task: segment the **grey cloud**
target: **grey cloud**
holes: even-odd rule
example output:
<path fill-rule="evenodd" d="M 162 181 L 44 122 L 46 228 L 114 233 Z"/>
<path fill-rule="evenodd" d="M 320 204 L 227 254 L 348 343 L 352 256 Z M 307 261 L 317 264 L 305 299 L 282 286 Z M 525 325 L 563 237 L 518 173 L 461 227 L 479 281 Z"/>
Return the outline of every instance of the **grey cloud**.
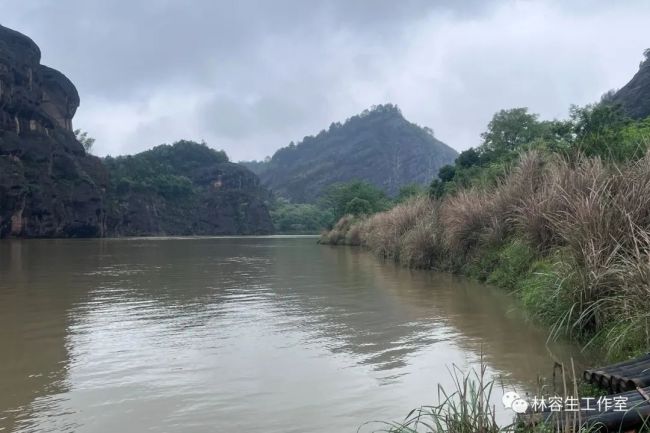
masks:
<path fill-rule="evenodd" d="M 97 153 L 131 153 L 181 138 L 204 139 L 216 148 L 224 148 L 234 159 L 262 158 L 292 140 L 296 141 L 377 103 L 396 102 L 411 121 L 434 128 L 439 137 L 460 150 L 476 144 L 489 118 L 497 109 L 525 105 L 547 117 L 565 116 L 569 103 L 587 104 L 612 87 L 621 87 L 633 74 L 650 35 L 646 24 L 650 4 L 642 0 L 615 3 L 604 1 L 528 1 L 334 0 L 319 2 L 295 0 L 254 1 L 92 0 L 24 0 L 20 2 L 0 0 L 3 24 L 30 35 L 43 49 L 43 62 L 61 70 L 77 84 L 83 101 L 74 122 L 97 138 Z"/>

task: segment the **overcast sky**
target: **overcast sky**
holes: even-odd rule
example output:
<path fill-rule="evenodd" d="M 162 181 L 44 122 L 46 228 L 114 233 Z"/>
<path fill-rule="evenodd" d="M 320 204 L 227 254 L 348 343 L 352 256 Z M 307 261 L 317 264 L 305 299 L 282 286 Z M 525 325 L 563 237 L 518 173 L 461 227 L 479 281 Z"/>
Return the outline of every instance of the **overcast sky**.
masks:
<path fill-rule="evenodd" d="M 182 138 L 207 141 L 212 147 L 224 149 L 234 160 L 262 158 L 292 141 L 298 141 L 377 103 L 397 103 L 410 121 L 433 128 L 437 137 L 459 151 L 480 143 L 479 134 L 497 109 L 525 106 L 547 118 L 566 118 L 569 105 L 594 102 L 607 90 L 623 86 L 637 70 L 644 49 L 650 47 L 650 1 L 549 1 L 321 0 L 235 0 L 229 1 L 129 0 L 0 0 L 0 23 L 29 35 L 42 48 L 43 63 L 61 70 L 77 85 L 82 101 L 73 124 L 96 137 L 96 155 L 133 153 Z"/>

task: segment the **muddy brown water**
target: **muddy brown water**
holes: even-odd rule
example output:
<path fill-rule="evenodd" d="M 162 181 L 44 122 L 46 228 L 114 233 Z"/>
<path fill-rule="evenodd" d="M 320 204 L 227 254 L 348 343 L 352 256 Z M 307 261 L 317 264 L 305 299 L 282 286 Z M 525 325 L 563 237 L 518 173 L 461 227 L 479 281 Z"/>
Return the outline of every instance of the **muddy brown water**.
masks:
<path fill-rule="evenodd" d="M 10 240 L 0 242 L 0 431 L 26 432 L 205 432 L 212 431 L 273 432 L 355 432 L 364 421 L 402 419 L 411 408 L 436 402 L 438 384 L 451 387 L 450 369 L 455 365 L 465 371 L 478 366 L 481 354 L 500 386 L 534 393 L 539 375 L 551 376 L 554 358 L 563 361 L 573 357 L 579 367 L 588 362 L 575 345 L 546 343 L 547 331 L 529 323 L 511 297 L 501 291 L 452 275 L 405 269 L 354 248 L 318 246 L 313 237 L 264 237 L 256 238 L 165 238 L 98 240 Z M 361 431 L 382 427 L 371 424 Z"/>

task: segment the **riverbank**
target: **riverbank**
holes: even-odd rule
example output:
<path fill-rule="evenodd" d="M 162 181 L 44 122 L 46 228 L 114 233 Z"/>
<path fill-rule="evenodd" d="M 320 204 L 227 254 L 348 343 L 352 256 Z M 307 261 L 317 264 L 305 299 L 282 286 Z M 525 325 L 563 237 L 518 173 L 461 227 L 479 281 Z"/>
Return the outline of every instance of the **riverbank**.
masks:
<path fill-rule="evenodd" d="M 650 293 L 650 155 L 629 163 L 607 163 L 596 157 L 568 160 L 555 155 L 530 152 L 522 155 L 517 164 L 494 186 L 462 189 L 441 199 L 415 198 L 388 211 L 361 218 L 343 217 L 332 230 L 321 236 L 320 243 L 363 246 L 378 256 L 398 262 L 410 267 L 448 271 L 469 276 L 509 290 L 519 298 L 523 307 L 537 319 L 550 326 L 551 337 L 567 336 L 584 344 L 601 346 L 610 359 L 620 359 L 643 352 L 648 348 L 650 315 L 646 309 Z"/>

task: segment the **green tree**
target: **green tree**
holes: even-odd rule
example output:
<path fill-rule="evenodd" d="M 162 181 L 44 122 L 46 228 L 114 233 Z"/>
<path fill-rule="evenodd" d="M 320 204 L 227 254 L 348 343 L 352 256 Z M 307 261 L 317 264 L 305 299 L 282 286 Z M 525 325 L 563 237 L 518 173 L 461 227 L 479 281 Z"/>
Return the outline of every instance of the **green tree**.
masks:
<path fill-rule="evenodd" d="M 89 137 L 88 132 L 77 129 L 73 131 L 78 142 L 82 144 L 86 152 L 90 153 L 92 149 L 95 142 L 95 138 Z"/>
<path fill-rule="evenodd" d="M 429 192 L 429 197 L 437 199 L 441 198 L 445 193 L 446 191 L 445 184 L 439 179 L 435 179 L 430 183 L 428 194 Z"/>
<path fill-rule="evenodd" d="M 421 195 L 425 193 L 424 188 L 420 185 L 415 183 L 411 183 L 400 188 L 396 200 L 399 203 L 403 202 L 407 200 L 412 197 Z"/>
<path fill-rule="evenodd" d="M 489 123 L 486 132 L 482 133 L 483 143 L 480 149 L 482 156 L 491 161 L 499 158 L 518 150 L 524 145 L 528 144 L 543 136 L 544 130 L 544 124 L 538 121 L 538 115 L 529 113 L 527 108 L 512 108 L 514 109 L 502 110 L 495 114 Z"/>
<path fill-rule="evenodd" d="M 456 165 L 463 168 L 468 168 L 480 164 L 480 156 L 478 151 L 474 148 L 469 148 L 459 154 L 455 161 Z"/>
<path fill-rule="evenodd" d="M 372 213 L 387 209 L 390 204 L 390 200 L 386 197 L 385 193 L 370 183 L 362 181 L 354 181 L 347 183 L 336 183 L 327 188 L 319 201 L 319 205 L 322 209 L 331 210 L 334 219 L 332 223 L 338 221 L 342 216 L 346 214 L 346 206 L 355 198 L 363 199 L 368 202 L 370 206 L 368 213 Z"/>
<path fill-rule="evenodd" d="M 450 165 L 446 165 L 442 167 L 441 167 L 438 174 L 438 178 L 443 182 L 448 182 L 454 179 L 454 177 L 456 173 L 456 169 L 454 166 Z"/>
<path fill-rule="evenodd" d="M 270 211 L 274 226 L 276 231 L 285 233 L 292 232 L 315 233 L 327 227 L 331 217 L 327 211 L 319 208 L 315 205 L 311 204 L 297 204 L 291 203 L 282 198 L 277 198 L 273 203 Z"/>
<path fill-rule="evenodd" d="M 589 156 L 597 155 L 611 160 L 624 160 L 634 156 L 634 150 L 627 147 L 623 141 L 622 131 L 631 123 L 631 119 L 626 116 L 621 106 L 616 104 L 600 103 L 602 104 L 591 104 L 584 107 L 571 106 L 570 115 L 573 125 L 575 140 L 575 149 Z"/>
<path fill-rule="evenodd" d="M 346 204 L 345 209 L 345 214 L 351 214 L 355 216 L 367 215 L 372 213 L 373 209 L 372 205 L 368 200 L 356 197 Z"/>

